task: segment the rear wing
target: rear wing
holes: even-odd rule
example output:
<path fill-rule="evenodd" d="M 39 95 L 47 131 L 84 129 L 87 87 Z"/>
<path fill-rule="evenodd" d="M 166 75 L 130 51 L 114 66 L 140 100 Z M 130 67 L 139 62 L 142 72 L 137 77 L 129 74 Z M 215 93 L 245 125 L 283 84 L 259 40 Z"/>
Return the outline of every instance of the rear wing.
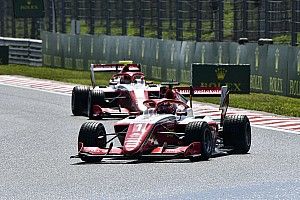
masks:
<path fill-rule="evenodd" d="M 120 71 L 127 72 L 141 72 L 141 65 L 139 64 L 127 64 L 119 63 L 117 64 L 91 64 L 91 71 L 96 72 L 122 72 Z"/>
<path fill-rule="evenodd" d="M 171 88 L 175 85 L 180 85 L 180 83 L 176 81 L 172 81 L 170 82 L 161 82 L 161 85 L 164 86 L 169 86 L 169 88 Z"/>
<path fill-rule="evenodd" d="M 184 96 L 189 97 L 191 94 L 194 97 L 208 97 L 221 96 L 221 88 L 219 87 L 195 87 L 189 86 L 191 87 L 174 87 L 173 89 Z"/>
<path fill-rule="evenodd" d="M 217 87 L 195 87 L 189 86 L 191 87 L 174 87 L 173 89 L 184 96 L 189 96 L 190 98 L 190 106 L 192 109 L 192 97 L 216 97 L 220 96 L 220 103 L 219 110 L 221 110 L 221 124 L 223 124 L 224 119 L 226 115 L 227 110 L 229 105 L 229 91 L 227 86 Z"/>
<path fill-rule="evenodd" d="M 141 66 L 140 64 L 130 63 L 118 63 L 116 64 L 91 64 L 90 68 L 91 74 L 91 78 L 92 86 L 94 87 L 96 86 L 95 73 L 96 72 L 113 72 L 117 73 L 120 72 L 141 72 Z"/>

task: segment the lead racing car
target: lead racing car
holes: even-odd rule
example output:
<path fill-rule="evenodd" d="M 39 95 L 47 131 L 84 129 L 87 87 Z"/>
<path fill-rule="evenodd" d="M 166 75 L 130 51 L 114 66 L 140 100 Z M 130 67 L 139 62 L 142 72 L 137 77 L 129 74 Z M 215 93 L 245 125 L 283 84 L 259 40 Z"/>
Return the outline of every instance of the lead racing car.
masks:
<path fill-rule="evenodd" d="M 208 160 L 212 155 L 232 153 L 244 154 L 249 151 L 251 144 L 251 128 L 249 118 L 245 115 L 226 116 L 229 99 L 229 94 L 226 88 L 222 88 L 220 108 L 221 112 L 219 119 L 213 119 L 207 116 L 194 116 L 192 108 L 182 101 L 171 99 L 150 99 L 143 102 L 147 109 L 141 116 L 130 116 L 115 123 L 114 128 L 115 133 L 107 133 L 102 123 L 98 122 L 87 122 L 82 125 L 79 132 L 78 141 L 78 154 L 71 158 L 79 158 L 83 161 L 88 162 L 98 162 L 105 158 L 138 159 L 162 159 L 185 158 L 193 161 Z M 118 138 L 120 146 L 114 147 L 113 142 L 114 138 Z M 114 136 L 108 140 L 108 136 Z"/>

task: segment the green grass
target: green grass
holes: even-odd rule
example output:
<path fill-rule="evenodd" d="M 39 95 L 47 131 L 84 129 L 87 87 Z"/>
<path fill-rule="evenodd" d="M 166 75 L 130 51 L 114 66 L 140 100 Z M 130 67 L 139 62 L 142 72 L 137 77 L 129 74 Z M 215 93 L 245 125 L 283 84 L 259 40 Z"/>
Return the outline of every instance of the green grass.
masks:
<path fill-rule="evenodd" d="M 281 115 L 297 117 L 300 117 L 300 99 L 298 98 L 293 98 L 275 95 L 266 94 L 258 93 L 251 93 L 249 94 L 231 94 L 230 97 L 230 107 L 242 108 L 252 110 L 262 111 L 276 114 Z M 216 97 L 212 97 L 208 98 L 207 97 L 205 98 L 196 98 L 193 100 L 210 103 L 219 104 L 220 99 Z"/>
<path fill-rule="evenodd" d="M 230 97 L 230 106 L 233 107 L 254 110 L 262 111 L 288 116 L 300 117 L 300 98 L 292 98 L 281 96 L 256 93 L 250 94 L 232 94 Z M 91 85 L 90 76 L 90 71 L 78 71 L 58 68 L 42 67 L 36 67 L 20 65 L 14 65 L 0 65 L 0 75 L 20 75 L 44 79 L 47 79 L 59 81 L 76 84 Z M 98 85 L 107 85 L 108 81 L 112 74 L 110 73 L 97 73 L 96 79 Z M 219 98 L 194 98 L 194 100 L 210 103 L 219 104 Z"/>

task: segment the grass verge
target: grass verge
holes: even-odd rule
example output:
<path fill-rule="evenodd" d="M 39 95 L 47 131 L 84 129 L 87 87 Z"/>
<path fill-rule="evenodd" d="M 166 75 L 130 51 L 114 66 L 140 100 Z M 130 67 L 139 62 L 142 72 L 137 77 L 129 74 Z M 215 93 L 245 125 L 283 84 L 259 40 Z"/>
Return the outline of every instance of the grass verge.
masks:
<path fill-rule="evenodd" d="M 230 97 L 230 107 L 242 108 L 251 110 L 255 110 L 268 112 L 281 115 L 289 116 L 300 117 L 300 99 L 281 96 L 256 93 L 249 94 L 232 94 Z M 87 85 L 91 85 L 90 79 L 90 75 L 89 71 L 78 71 L 58 68 L 42 67 L 36 67 L 20 65 L 14 65 L 0 65 L 0 75 L 19 75 L 32 77 L 36 78 L 47 79 L 70 83 Z M 96 76 L 97 84 L 102 85 L 107 85 L 108 81 L 112 74 L 110 73 L 97 73 Z M 219 104 L 219 98 L 209 98 L 194 98 L 194 100 L 210 103 Z"/>

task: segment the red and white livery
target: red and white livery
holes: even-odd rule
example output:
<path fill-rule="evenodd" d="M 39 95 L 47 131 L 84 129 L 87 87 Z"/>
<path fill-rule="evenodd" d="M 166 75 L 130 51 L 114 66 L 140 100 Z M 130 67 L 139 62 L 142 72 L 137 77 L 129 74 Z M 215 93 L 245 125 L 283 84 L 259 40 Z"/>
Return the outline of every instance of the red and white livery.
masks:
<path fill-rule="evenodd" d="M 184 158 L 194 161 L 207 160 L 214 155 L 233 153 L 247 153 L 251 145 L 251 128 L 249 120 L 246 115 L 236 116 L 226 116 L 229 94 L 223 89 L 221 100 L 220 110 L 222 110 L 220 119 L 213 119 L 207 116 L 194 116 L 192 110 L 188 105 L 181 101 L 172 99 L 151 99 L 144 101 L 144 106 L 147 108 L 142 115 L 136 116 L 131 116 L 117 122 L 114 126 L 115 133 L 108 134 L 101 122 L 86 122 L 81 127 L 78 138 L 78 154 L 74 157 L 86 162 L 98 162 L 105 158 L 136 159 L 161 159 Z M 121 146 L 115 147 L 112 142 L 114 138 L 118 138 Z M 113 139 L 107 140 L 107 135 L 113 135 Z"/>

